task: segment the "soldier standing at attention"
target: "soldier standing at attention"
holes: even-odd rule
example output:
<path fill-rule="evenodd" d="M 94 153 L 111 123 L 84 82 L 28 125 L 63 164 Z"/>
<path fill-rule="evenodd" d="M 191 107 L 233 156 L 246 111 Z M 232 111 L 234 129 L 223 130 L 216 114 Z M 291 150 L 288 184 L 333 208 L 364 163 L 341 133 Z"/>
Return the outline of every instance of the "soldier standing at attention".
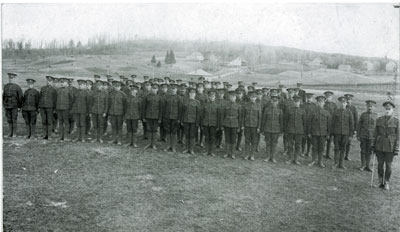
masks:
<path fill-rule="evenodd" d="M 75 121 L 72 113 L 70 111 L 69 114 L 69 127 L 67 129 L 69 134 L 73 134 L 75 131 Z M 73 97 L 78 89 L 74 86 L 73 85 L 74 78 L 67 78 L 68 83 L 68 87 L 70 90 Z"/>
<path fill-rule="evenodd" d="M 138 120 L 142 120 L 143 116 L 142 107 L 142 99 L 138 96 L 137 95 L 139 88 L 139 86 L 132 84 L 130 86 L 131 91 L 127 98 L 127 108 L 125 116 L 127 126 L 128 140 L 127 144 L 124 146 L 132 146 L 137 149 L 136 139 L 136 135 L 138 126 Z"/>
<path fill-rule="evenodd" d="M 185 137 L 186 143 L 186 150 L 183 151 L 183 153 L 189 153 L 193 155 L 194 153 L 195 138 L 196 126 L 197 128 L 200 122 L 200 108 L 201 106 L 199 101 L 195 99 L 196 95 L 196 89 L 192 88 L 189 88 L 188 93 L 189 91 L 189 100 L 183 102 L 182 112 L 181 117 L 181 124 L 183 124 L 184 128 Z"/>
<path fill-rule="evenodd" d="M 306 93 L 305 96 L 306 100 L 305 101 L 301 106 L 305 111 L 306 115 L 306 120 L 308 123 L 311 114 L 317 109 L 317 105 L 312 101 L 313 93 Z M 308 157 L 309 156 L 309 152 L 311 148 L 312 143 L 311 142 L 311 136 L 304 136 L 302 142 L 302 156 Z"/>
<path fill-rule="evenodd" d="M 200 116 L 200 124 L 202 127 L 205 135 L 206 147 L 207 151 L 202 155 L 208 155 L 215 156 L 214 151 L 215 147 L 216 135 L 217 128 L 221 129 L 221 114 L 219 105 L 216 102 L 216 92 L 213 88 L 208 91 L 208 97 L 209 101 L 202 105 Z"/>
<path fill-rule="evenodd" d="M 236 89 L 236 103 L 240 105 L 242 110 L 245 105 L 246 105 L 246 103 L 243 98 L 244 94 L 244 91 L 239 89 Z M 241 128 L 239 128 L 239 132 L 237 133 L 236 150 L 238 151 L 242 151 L 241 147 L 240 147 L 243 135 L 243 129 Z"/>
<path fill-rule="evenodd" d="M 306 102 L 306 91 L 304 91 L 302 87 L 303 87 L 303 84 L 301 83 L 297 83 L 298 94 L 297 95 L 301 97 L 301 99 L 302 103 Z"/>
<path fill-rule="evenodd" d="M 108 98 L 110 94 L 113 90 L 114 89 L 112 85 L 112 81 L 113 79 L 111 75 L 106 75 L 107 81 L 104 82 L 103 89 L 104 92 L 107 93 Z M 109 116 L 107 111 L 105 118 L 104 117 L 103 132 L 103 136 L 106 136 L 107 134 L 107 130 L 108 128 Z"/>
<path fill-rule="evenodd" d="M 93 126 L 95 130 L 96 137 L 92 142 L 92 143 L 97 142 L 103 143 L 103 136 L 104 130 L 103 125 L 104 127 L 104 121 L 107 115 L 108 103 L 108 92 L 103 90 L 107 85 L 105 81 L 104 83 L 104 87 L 102 82 L 101 80 L 97 80 L 95 84 L 95 89 L 92 93 L 90 97 L 90 111 L 93 122 Z"/>
<path fill-rule="evenodd" d="M 109 94 L 108 103 L 108 114 L 110 119 L 112 132 L 113 136 L 113 141 L 109 143 L 112 143 L 122 145 L 122 134 L 123 118 L 126 112 L 127 107 L 127 97 L 123 91 L 121 89 L 121 82 L 117 80 L 113 80 L 112 83 L 113 87 L 113 91 Z"/>
<path fill-rule="evenodd" d="M 45 139 L 49 140 L 51 136 L 53 127 L 53 115 L 55 110 L 56 104 L 57 93 L 55 88 L 52 85 L 54 78 L 50 76 L 46 76 L 47 84 L 41 88 L 39 95 L 39 105 L 41 117 L 44 133 L 43 139 Z"/>
<path fill-rule="evenodd" d="M 331 91 L 327 91 L 323 93 L 325 94 L 326 99 L 324 107 L 330 114 L 332 116 L 335 110 L 338 108 L 335 102 L 333 102 L 333 97 L 334 93 Z M 326 148 L 326 154 L 325 158 L 330 159 L 331 159 L 330 154 L 330 149 L 333 138 L 333 135 L 331 135 L 327 137 Z"/>
<path fill-rule="evenodd" d="M 142 99 L 143 100 L 152 92 L 152 88 L 151 83 L 147 81 L 148 77 L 149 76 L 143 76 L 145 77 L 144 88 L 140 96 Z M 147 136 L 148 131 L 147 128 L 147 124 L 146 120 L 142 120 L 143 134 L 143 140 L 147 140 L 148 138 L 148 134 Z M 146 78 L 147 77 L 147 80 Z"/>
<path fill-rule="evenodd" d="M 283 112 L 278 106 L 279 101 L 280 97 L 277 95 L 271 95 L 271 104 L 263 110 L 262 114 L 261 127 L 261 133 L 265 136 L 267 159 L 264 160 L 264 162 L 268 162 L 276 163 L 277 161 L 275 160 L 276 148 L 278 141 L 279 136 L 283 134 Z"/>
<path fill-rule="evenodd" d="M 182 83 L 181 82 L 180 87 L 177 93 L 181 97 L 182 103 L 183 104 L 188 100 L 188 96 L 186 91 L 186 87 L 187 87 L 186 83 Z M 177 132 L 178 139 L 178 143 L 183 144 L 185 144 L 184 139 L 184 128 L 181 121 L 181 123 L 179 125 L 178 134 Z"/>
<path fill-rule="evenodd" d="M 230 155 L 232 159 L 235 159 L 234 148 L 236 142 L 236 138 L 237 134 L 242 127 L 242 110 L 240 105 L 236 103 L 236 91 L 228 91 L 229 98 L 229 102 L 222 106 L 222 125 L 224 128 L 226 148 L 226 152 L 223 158 L 225 158 Z"/>
<path fill-rule="evenodd" d="M 357 124 L 357 138 L 360 142 L 361 154 L 361 164 L 360 171 L 364 171 L 373 172 L 370 168 L 370 161 L 372 152 L 371 147 L 373 140 L 374 132 L 376 124 L 377 115 L 374 111 L 374 106 L 376 102 L 371 100 L 367 100 L 366 103 L 367 112 L 362 113 Z"/>
<path fill-rule="evenodd" d="M 58 131 L 57 129 L 59 124 L 58 119 L 57 111 L 55 105 L 53 116 L 53 121 L 52 132 L 57 133 L 58 133 Z M 60 79 L 61 78 L 53 77 L 53 80 L 52 85 L 56 91 L 56 95 L 57 97 L 57 91 L 61 86 L 62 85 Z M 54 99 L 56 102 L 56 98 Z"/>
<path fill-rule="evenodd" d="M 356 125 L 358 125 L 358 113 L 356 108 L 353 104 L 352 106 L 352 98 L 355 97 L 351 94 L 346 94 L 344 95 L 347 101 L 347 105 L 346 108 L 350 110 L 352 112 L 354 124 L 354 134 L 356 131 Z M 346 160 L 350 161 L 349 154 L 351 146 L 352 137 L 349 137 L 349 140 L 346 146 L 345 155 L 345 160 Z"/>
<path fill-rule="evenodd" d="M 197 86 L 196 100 L 198 100 L 199 101 L 201 106 L 202 106 L 208 101 L 208 97 L 204 92 L 204 84 L 202 83 L 198 83 Z M 203 140 L 204 136 L 203 131 L 199 125 L 196 129 L 195 137 L 196 143 L 197 146 L 204 147 Z"/>
<path fill-rule="evenodd" d="M 245 143 L 245 160 L 249 159 L 254 161 L 254 153 L 258 145 L 258 142 L 261 124 L 262 114 L 261 106 L 256 101 L 256 96 L 254 91 L 248 92 L 248 95 L 251 103 L 243 105 L 243 120 L 242 125 L 244 125 Z"/>
<path fill-rule="evenodd" d="M 72 115 L 73 113 L 74 121 L 76 122 L 77 130 L 77 138 L 72 141 L 76 142 L 81 141 L 81 142 L 85 142 L 85 134 L 86 130 L 87 122 L 86 118 L 90 111 L 89 112 L 90 102 L 90 96 L 87 90 L 86 84 L 85 80 L 80 79 L 78 80 L 77 80 L 79 87 L 79 89 L 74 93 L 73 98 L 71 112 Z"/>
<path fill-rule="evenodd" d="M 158 94 L 157 95 L 158 89 L 158 84 L 153 84 L 151 90 L 151 92 L 143 99 L 143 103 L 144 121 L 146 122 L 147 132 L 150 136 L 150 143 L 145 147 L 147 148 L 151 148 L 155 150 L 157 149 L 155 145 L 156 140 L 156 136 L 158 127 L 161 122 L 162 110 L 162 100 Z"/>
<path fill-rule="evenodd" d="M 322 158 L 327 137 L 330 135 L 331 125 L 331 115 L 328 111 L 324 109 L 325 100 L 326 100 L 325 96 L 316 96 L 317 105 L 310 114 L 308 119 L 308 123 L 307 130 L 308 137 L 311 137 L 312 147 L 312 162 L 307 166 L 314 166 L 318 160 L 318 165 L 323 168 L 325 166 L 322 161 Z"/>
<path fill-rule="evenodd" d="M 90 135 L 91 133 L 92 125 L 92 121 L 90 113 L 90 111 L 88 111 L 88 112 L 85 119 L 86 121 L 86 125 L 85 134 Z M 93 92 L 94 85 L 92 80 L 86 80 L 86 90 L 88 94 L 90 100 L 90 98 Z"/>
<path fill-rule="evenodd" d="M 301 164 L 298 160 L 301 153 L 301 148 L 302 140 L 306 132 L 306 117 L 305 110 L 300 107 L 301 100 L 300 96 L 295 95 L 293 98 L 294 104 L 295 105 L 288 109 L 284 115 L 284 131 L 287 135 L 287 143 L 288 149 L 289 159 L 286 163 L 288 164 L 292 162 L 294 164 Z"/>
<path fill-rule="evenodd" d="M 61 78 L 60 80 L 61 84 L 60 88 L 57 89 L 57 98 L 56 107 L 59 124 L 60 133 L 60 137 L 59 141 L 62 142 L 67 139 L 68 132 L 70 127 L 70 110 L 72 106 L 73 96 L 72 90 L 67 86 L 69 86 L 67 78 Z"/>
<path fill-rule="evenodd" d="M 169 95 L 168 90 L 168 84 L 164 83 L 163 82 L 160 86 L 161 88 L 158 92 L 159 95 L 162 100 L 164 100 Z M 161 122 L 159 126 L 160 134 L 159 141 L 166 142 L 166 133 L 163 125 L 163 121 L 161 119 Z M 162 80 L 161 78 L 160 80 Z"/>
<path fill-rule="evenodd" d="M 372 144 L 372 150 L 375 151 L 378 161 L 378 167 L 379 187 L 389 190 L 389 182 L 392 170 L 391 166 L 393 159 L 393 157 L 398 155 L 399 151 L 399 119 L 393 116 L 394 112 L 395 104 L 389 101 L 383 102 L 383 106 L 385 109 L 385 115 L 378 118 L 376 122 L 376 126 L 374 134 L 374 140 Z"/>
<path fill-rule="evenodd" d="M 22 114 L 25 121 L 27 130 L 27 134 L 26 138 L 35 138 L 36 140 L 36 134 L 35 130 L 36 128 L 36 124 L 37 114 L 39 110 L 38 105 L 39 107 L 39 91 L 37 91 L 34 87 L 34 83 L 37 82 L 33 79 L 27 79 L 28 89 L 24 92 L 24 96 L 22 106 Z"/>
<path fill-rule="evenodd" d="M 3 94 L 3 105 L 5 109 L 6 118 L 9 125 L 9 137 L 16 137 L 17 135 L 17 124 L 18 108 L 21 108 L 22 104 L 23 96 L 22 90 L 19 85 L 16 84 L 15 81 L 17 74 L 12 73 L 8 73 L 9 81 L 4 87 Z"/>
<path fill-rule="evenodd" d="M 222 114 L 223 108 L 227 103 L 227 102 L 224 98 L 224 93 L 225 93 L 224 89 L 217 89 L 217 96 L 216 103 L 219 105 L 221 114 Z M 217 128 L 216 137 L 216 147 L 219 148 L 223 148 L 222 143 L 223 133 L 222 126 L 220 127 L 222 128 Z M 222 124 L 222 122 L 220 123 Z"/>
<path fill-rule="evenodd" d="M 334 168 L 338 167 L 339 168 L 345 169 L 343 164 L 346 146 L 348 142 L 350 137 L 354 135 L 354 123 L 353 116 L 350 110 L 346 109 L 347 103 L 347 99 L 343 96 L 338 98 L 339 104 L 340 102 L 338 109 L 333 112 L 332 119 L 331 133 L 334 137 L 334 146 L 335 144 L 334 150 L 335 164 Z"/>
<path fill-rule="evenodd" d="M 289 88 L 287 89 L 288 95 L 287 99 L 283 100 L 281 105 L 283 113 L 283 115 L 286 115 L 288 112 L 290 108 L 294 106 L 294 99 L 293 101 L 294 94 L 294 90 L 293 88 Z M 285 153 L 289 152 L 288 151 L 288 146 L 287 133 L 284 132 L 283 136 L 284 152 Z"/>
<path fill-rule="evenodd" d="M 166 135 L 167 142 L 169 143 L 168 147 L 164 151 L 176 152 L 177 133 L 179 129 L 181 116 L 182 105 L 182 101 L 181 97 L 177 93 L 178 85 L 172 84 L 169 86 L 171 87 L 170 94 L 165 97 L 167 98 L 162 99 L 163 103 L 162 104 L 162 121 Z"/>

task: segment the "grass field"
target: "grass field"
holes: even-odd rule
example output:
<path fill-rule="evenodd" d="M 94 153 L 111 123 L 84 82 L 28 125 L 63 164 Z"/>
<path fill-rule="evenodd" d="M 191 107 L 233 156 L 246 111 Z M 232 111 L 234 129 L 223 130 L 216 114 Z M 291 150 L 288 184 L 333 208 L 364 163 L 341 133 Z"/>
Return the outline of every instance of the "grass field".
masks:
<path fill-rule="evenodd" d="M 311 159 L 301 159 L 301 166 L 283 164 L 286 158 L 282 153 L 282 142 L 280 138 L 278 149 L 278 164 L 261 162 L 265 155 L 265 143 L 261 142 L 261 151 L 256 154 L 256 162 L 240 160 L 242 153 L 237 153 L 238 158 L 234 160 L 221 158 L 223 150 L 217 150 L 218 157 L 200 156 L 201 149 L 196 147 L 196 155 L 181 154 L 183 147 L 178 147 L 178 153 L 168 153 L 143 149 L 147 141 L 140 140 L 137 149 L 105 144 L 77 143 L 36 140 L 27 141 L 19 137 L 14 139 L 4 138 L 3 143 L 3 215 L 4 231 L 308 231 L 400 231 L 400 160 L 395 158 L 391 180 L 391 191 L 370 187 L 371 173 L 358 171 L 360 156 L 359 142 L 353 141 L 350 157 L 352 161 L 345 161 L 346 170 L 332 170 L 332 160 L 325 160 L 326 169 L 305 166 Z M 382 114 L 381 103 L 385 98 L 385 93 L 360 92 L 355 94 L 354 104 L 363 112 L 363 101 L 370 98 L 378 100 L 377 112 Z M 65 61 L 57 72 L 69 71 L 76 75 L 85 75 L 81 67 L 67 69 Z M 27 75 L 36 67 L 20 65 L 14 69 Z M 19 135 L 26 133 L 22 117 L 19 113 Z M 39 116 L 37 132 L 41 134 L 41 122 Z M 3 133 L 7 135 L 8 129 L 3 121 Z M 264 84 L 270 83 L 261 77 L 259 83 Z M 159 142 L 156 147 L 165 148 L 165 144 Z M 311 90 L 318 95 L 323 90 Z M 338 96 L 345 92 L 334 90 Z M 378 177 L 375 172 L 375 184 Z"/>

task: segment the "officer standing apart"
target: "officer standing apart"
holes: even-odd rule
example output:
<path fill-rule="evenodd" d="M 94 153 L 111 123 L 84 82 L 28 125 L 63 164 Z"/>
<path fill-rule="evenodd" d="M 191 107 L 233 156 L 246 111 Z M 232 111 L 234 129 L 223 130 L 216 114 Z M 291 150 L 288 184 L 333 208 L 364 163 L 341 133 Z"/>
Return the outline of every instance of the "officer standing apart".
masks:
<path fill-rule="evenodd" d="M 395 104 L 389 101 L 383 102 L 383 106 L 385 109 L 385 115 L 378 118 L 376 122 L 376 126 L 374 134 L 374 140 L 372 144 L 372 150 L 375 151 L 378 161 L 378 165 L 379 187 L 389 191 L 389 182 L 392 170 L 391 166 L 393 159 L 393 157 L 398 155 L 399 151 L 399 119 L 393 116 L 394 112 Z"/>
<path fill-rule="evenodd" d="M 19 85 L 15 83 L 15 79 L 18 75 L 14 73 L 8 73 L 9 81 L 4 87 L 3 92 L 3 105 L 5 109 L 6 118 L 9 125 L 9 136 L 7 137 L 16 137 L 17 135 L 17 126 L 18 108 L 21 108 L 22 106 L 23 95 L 22 90 Z"/>

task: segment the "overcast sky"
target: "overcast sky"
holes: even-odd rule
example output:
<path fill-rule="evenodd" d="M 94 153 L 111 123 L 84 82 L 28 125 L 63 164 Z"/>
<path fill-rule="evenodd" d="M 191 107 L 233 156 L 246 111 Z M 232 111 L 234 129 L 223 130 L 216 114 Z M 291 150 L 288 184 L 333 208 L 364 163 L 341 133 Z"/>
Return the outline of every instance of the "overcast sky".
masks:
<path fill-rule="evenodd" d="M 168 3 L 152 4 L 104 4 L 100 5 L 86 4 L 2 4 L 2 17 L 3 39 L 31 39 L 34 44 L 42 40 L 49 41 L 53 39 L 69 41 L 69 39 L 80 40 L 85 44 L 92 35 L 108 34 L 115 38 L 119 35 L 138 36 L 142 38 L 154 37 L 175 40 L 189 40 L 206 39 L 210 41 L 215 40 L 227 40 L 239 42 L 261 43 L 267 45 L 292 47 L 316 51 L 341 53 L 355 55 L 380 57 L 387 56 L 398 60 L 399 52 L 399 11 L 390 3 L 380 4 L 284 4 L 280 5 L 240 4 L 203 4 L 185 3 L 176 4 Z"/>

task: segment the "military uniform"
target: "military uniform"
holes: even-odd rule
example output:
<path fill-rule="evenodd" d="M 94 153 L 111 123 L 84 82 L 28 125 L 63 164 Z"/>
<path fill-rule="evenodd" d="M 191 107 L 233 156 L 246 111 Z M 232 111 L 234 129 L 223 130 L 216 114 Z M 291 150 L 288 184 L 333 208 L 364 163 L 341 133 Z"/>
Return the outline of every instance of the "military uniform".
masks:
<path fill-rule="evenodd" d="M 216 137 L 216 144 L 217 148 L 222 148 L 222 140 L 224 132 L 223 132 L 222 128 L 220 129 L 217 128 Z M 221 113 L 222 115 L 223 108 L 227 103 L 227 101 L 226 100 L 222 98 L 219 98 L 215 100 L 218 105 L 219 105 Z M 220 89 L 219 91 L 221 91 Z"/>
<path fill-rule="evenodd" d="M 305 101 L 301 106 L 305 111 L 306 118 L 307 122 L 308 120 L 311 115 L 317 108 L 316 104 L 312 102 L 309 102 Z M 307 158 L 309 155 L 309 154 L 311 147 L 312 144 L 311 139 L 309 136 L 304 136 L 302 142 L 302 154 L 304 154 Z"/>
<path fill-rule="evenodd" d="M 75 119 L 72 113 L 70 111 L 69 113 L 69 124 L 68 133 L 70 133 L 70 134 L 74 132 L 75 128 Z M 74 79 L 69 79 L 69 83 L 71 84 L 69 87 L 67 87 L 71 92 L 72 96 L 76 96 L 75 95 L 78 89 L 74 86 L 72 86 L 72 81 Z"/>
<path fill-rule="evenodd" d="M 165 142 L 166 142 L 166 132 L 164 128 L 163 121 L 162 119 L 160 125 L 159 123 L 160 135 L 160 139 L 158 140 Z M 167 90 L 166 92 L 160 91 L 159 90 L 158 94 L 162 100 L 166 98 L 167 96 L 168 98 L 169 92 L 168 94 L 168 89 Z M 168 88 L 168 84 L 162 84 L 161 86 L 165 85 Z"/>
<path fill-rule="evenodd" d="M 372 142 L 372 149 L 375 150 L 378 162 L 378 172 L 380 187 L 383 187 L 387 190 L 389 190 L 389 182 L 391 175 L 392 170 L 391 166 L 394 156 L 398 155 L 399 151 L 399 119 L 391 115 L 380 116 L 376 121 L 376 125 L 374 133 L 374 138 Z M 395 105 L 391 102 L 386 101 L 382 106 L 386 107 L 390 104 L 394 109 Z"/>
<path fill-rule="evenodd" d="M 332 116 L 334 111 L 337 109 L 337 104 L 335 102 L 327 101 L 326 103 L 325 101 L 324 109 L 327 110 L 330 114 Z M 326 158 L 330 159 L 330 149 L 333 138 L 332 136 L 328 136 L 327 138 L 326 147 Z"/>
<path fill-rule="evenodd" d="M 156 149 L 155 144 L 156 135 L 159 122 L 161 122 L 162 112 L 162 100 L 158 94 L 150 93 L 144 98 L 143 103 L 144 101 L 143 109 L 144 113 L 144 117 L 146 120 L 146 125 L 147 131 L 150 135 L 150 144 L 146 147 L 152 147 L 150 148 Z"/>
<path fill-rule="evenodd" d="M 22 114 L 26 124 L 27 130 L 27 138 L 36 137 L 35 128 L 36 130 L 36 124 L 39 102 L 39 91 L 33 88 L 29 88 L 24 92 L 24 96 L 22 106 Z M 28 79 L 28 82 L 34 83 L 35 81 Z"/>
<path fill-rule="evenodd" d="M 240 105 L 235 102 L 230 101 L 223 106 L 222 107 L 222 121 L 221 123 L 224 128 L 226 148 L 226 154 L 223 156 L 226 157 L 230 154 L 232 158 L 235 158 L 234 151 L 234 146 L 235 146 L 238 129 L 242 127 L 242 112 L 241 105 Z M 230 93 L 233 94 L 237 94 L 235 93 Z"/>
<path fill-rule="evenodd" d="M 215 100 L 211 102 L 206 102 L 202 107 L 200 115 L 200 124 L 203 128 L 205 138 L 207 153 L 209 155 L 215 156 L 214 151 L 215 147 L 216 135 L 217 129 L 221 130 L 221 116 L 220 107 L 218 103 L 217 104 Z"/>
<path fill-rule="evenodd" d="M 67 87 L 61 87 L 57 89 L 57 98 L 56 105 L 57 115 L 59 123 L 60 135 L 60 141 L 62 141 L 67 138 L 68 131 L 70 127 L 70 111 L 72 104 L 73 98 L 73 94 L 69 88 Z"/>
<path fill-rule="evenodd" d="M 90 110 L 89 110 L 85 117 L 86 123 L 85 134 L 89 135 L 91 134 L 92 126 L 92 120 L 90 112 Z M 90 84 L 90 88 L 87 88 L 86 90 L 88 94 L 89 98 L 90 99 L 93 92 L 93 86 L 94 86 L 92 81 L 91 80 L 87 80 L 86 82 L 89 86 Z M 95 128 L 93 129 L 97 130 L 97 128 Z"/>
<path fill-rule="evenodd" d="M 258 145 L 259 137 L 259 133 L 261 125 L 262 115 L 262 110 L 260 104 L 255 102 L 250 102 L 250 103 L 243 105 L 243 114 L 242 121 L 243 119 L 242 125 L 244 126 L 245 144 L 245 151 L 246 155 L 245 159 L 249 159 L 254 160 L 254 153 L 256 150 Z"/>
<path fill-rule="evenodd" d="M 120 145 L 122 145 L 122 134 L 123 118 L 126 112 L 127 98 L 125 93 L 120 90 L 115 89 L 109 94 L 108 103 L 108 114 L 110 119 L 112 132 L 113 136 L 113 140 L 112 143 Z M 114 81 L 113 81 L 113 83 L 119 83 Z"/>
<path fill-rule="evenodd" d="M 292 106 L 294 107 L 289 108 L 284 115 L 284 133 L 287 134 L 287 141 L 289 160 L 288 162 L 292 162 L 299 165 L 298 157 L 300 157 L 302 140 L 306 131 L 306 114 L 304 109 L 296 106 Z M 302 101 L 299 96 L 296 101 Z"/>
<path fill-rule="evenodd" d="M 201 147 L 203 147 L 203 143 L 204 133 L 201 127 L 199 126 L 200 127 L 196 128 L 196 132 L 195 136 L 196 144 L 200 146 Z M 199 101 L 201 106 L 202 106 L 208 101 L 208 97 L 206 93 L 207 92 L 202 92 L 204 93 L 197 93 L 196 96 L 196 100 L 198 100 Z M 203 84 L 198 84 L 201 85 Z"/>
<path fill-rule="evenodd" d="M 3 93 L 3 105 L 5 109 L 6 118 L 9 125 L 9 133 L 10 131 L 9 137 L 16 137 L 17 133 L 17 126 L 18 108 L 21 108 L 22 104 L 23 96 L 22 90 L 21 90 L 20 86 L 14 83 L 8 83 L 4 86 Z M 10 74 L 8 74 L 10 78 L 15 78 L 16 74 L 8 73 Z"/>
<path fill-rule="evenodd" d="M 135 134 L 137 133 L 138 125 L 138 121 L 143 119 L 142 105 L 142 101 L 141 97 L 137 96 L 133 96 L 131 93 L 128 95 L 127 102 L 127 108 L 125 116 L 127 126 L 128 138 L 128 143 L 127 145 L 135 147 L 137 147 L 136 142 Z M 133 87 L 137 89 L 139 88 L 137 87 Z"/>
<path fill-rule="evenodd" d="M 356 132 L 356 126 L 358 123 L 358 113 L 356 107 L 353 105 L 349 105 L 349 104 L 345 107 L 349 110 L 350 110 L 353 116 L 354 123 L 355 127 L 354 128 L 354 132 Z M 346 146 L 345 153 L 345 160 L 350 160 L 349 155 L 350 150 L 351 146 L 351 143 L 352 139 L 350 138 Z"/>
<path fill-rule="evenodd" d="M 139 95 L 143 101 L 144 101 L 144 100 L 150 92 L 150 90 L 146 90 L 145 87 L 145 85 L 148 83 L 143 83 L 143 88 L 140 94 Z M 147 128 L 147 124 L 146 120 L 142 120 L 143 135 L 143 139 L 147 140 L 148 139 L 147 130 L 148 132 Z"/>
<path fill-rule="evenodd" d="M 294 102 L 292 97 L 289 96 L 287 99 L 283 100 L 282 100 L 280 105 L 284 116 L 285 115 L 288 113 L 288 112 L 290 108 L 294 106 Z M 288 144 L 287 133 L 284 132 L 283 137 L 284 152 L 287 153 L 288 151 Z"/>
<path fill-rule="evenodd" d="M 76 123 L 77 131 L 77 138 L 74 140 L 83 142 L 85 141 L 85 137 L 87 122 L 87 118 L 86 118 L 90 111 L 90 96 L 87 90 L 85 89 L 78 89 L 78 90 L 74 92 L 73 100 L 72 103 L 71 114 L 73 115 L 75 123 Z"/>
<path fill-rule="evenodd" d="M 51 135 L 53 126 L 53 115 L 56 106 L 57 92 L 55 88 L 49 84 L 47 85 L 42 87 L 39 94 L 39 105 L 42 122 L 44 133 L 44 139 L 49 139 Z M 46 78 L 50 78 L 52 77 L 48 77 Z"/>
<path fill-rule="evenodd" d="M 261 131 L 265 136 L 267 159 L 263 161 L 269 161 L 274 163 L 276 162 L 275 157 L 276 152 L 276 148 L 279 136 L 283 133 L 283 113 L 282 109 L 281 109 L 276 106 L 272 105 L 267 107 L 263 110 L 261 124 Z"/>
<path fill-rule="evenodd" d="M 363 113 L 362 113 L 358 121 L 357 126 L 357 136 L 360 141 L 361 155 L 361 170 L 373 171 L 370 168 L 370 160 L 372 152 L 371 147 L 373 139 L 376 123 L 377 117 L 377 113 L 371 111 L 367 111 Z"/>
<path fill-rule="evenodd" d="M 194 154 L 194 153 L 195 131 L 198 126 L 200 122 L 200 108 L 201 106 L 199 101 L 195 99 L 189 99 L 189 100 L 183 103 L 181 118 L 181 123 L 183 123 L 186 142 L 187 152 Z"/>
<path fill-rule="evenodd" d="M 318 161 L 319 166 L 324 167 L 326 166 L 322 162 L 322 158 L 327 138 L 331 133 L 331 117 L 330 113 L 326 110 L 320 107 L 315 107 L 311 113 L 308 119 L 307 134 L 311 136 L 312 148 L 312 161 L 310 165 L 313 165 Z M 318 98 L 324 98 L 326 97 L 320 96 Z"/>
<path fill-rule="evenodd" d="M 353 136 L 354 132 L 354 123 L 353 116 L 350 110 L 346 109 L 338 109 L 333 112 L 332 119 L 331 133 L 334 137 L 335 153 L 335 165 L 338 165 L 339 168 L 344 168 L 343 163 L 345 153 L 345 149 L 350 136 Z"/>
<path fill-rule="evenodd" d="M 237 151 L 241 151 L 241 149 L 240 147 L 243 135 L 243 130 L 240 126 L 240 128 L 238 128 L 236 144 L 236 149 Z M 240 105 L 241 109 L 243 109 L 243 107 L 247 104 L 244 100 L 242 96 L 242 98 L 239 98 L 239 95 L 236 100 L 236 103 Z M 237 93 L 239 92 L 237 91 L 236 91 Z M 261 105 L 259 104 L 258 104 L 259 106 Z M 242 118 L 243 120 L 243 115 Z M 256 136 L 258 135 L 257 133 Z"/>
<path fill-rule="evenodd" d="M 93 143 L 97 141 L 101 143 L 103 142 L 104 126 L 105 119 L 106 119 L 109 101 L 109 97 L 107 92 L 106 91 L 98 90 L 93 90 L 92 94 L 90 96 L 90 111 L 92 118 L 93 122 L 93 126 L 96 132 L 96 139 L 93 140 Z"/>
<path fill-rule="evenodd" d="M 180 96 L 176 94 L 174 95 L 169 95 L 165 98 L 163 99 L 162 108 L 162 120 L 165 132 L 166 132 L 167 142 L 169 142 L 169 146 L 166 151 L 171 151 L 175 152 L 177 150 L 175 150 L 177 139 L 177 133 L 179 129 L 181 116 L 182 106 L 182 100 Z"/>

